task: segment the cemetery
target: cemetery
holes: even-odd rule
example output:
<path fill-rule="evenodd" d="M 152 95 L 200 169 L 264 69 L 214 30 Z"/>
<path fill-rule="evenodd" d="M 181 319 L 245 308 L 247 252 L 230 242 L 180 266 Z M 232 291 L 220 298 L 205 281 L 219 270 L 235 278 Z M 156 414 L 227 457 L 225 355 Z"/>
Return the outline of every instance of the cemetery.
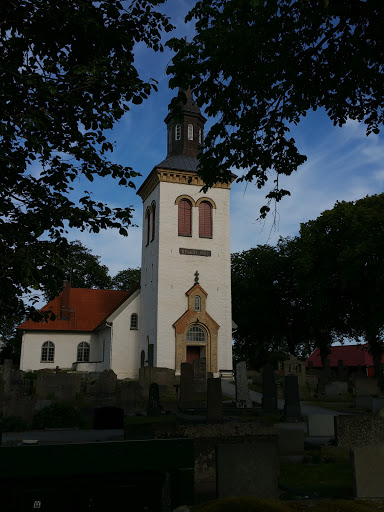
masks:
<path fill-rule="evenodd" d="M 376 379 L 359 376 L 352 382 L 332 381 L 323 376 L 316 377 L 321 384 L 309 395 L 304 365 L 291 360 L 276 369 L 267 364 L 259 374 L 248 372 L 244 361 L 236 365 L 235 376 L 221 379 L 205 373 L 204 361 L 182 363 L 180 377 L 164 368 L 143 368 L 138 381 L 118 380 L 113 370 L 84 375 L 59 370 L 34 372 L 33 376 L 12 368 L 11 361 L 5 361 L 0 374 L 0 397 L 3 414 L 2 421 L 3 441 L 0 451 L 0 484 L 3 489 L 14 489 L 12 506 L 18 511 L 28 501 L 54 503 L 64 481 L 69 490 L 66 498 L 90 504 L 91 510 L 101 510 L 105 504 L 97 489 L 100 479 L 117 501 L 128 488 L 136 510 L 184 510 L 220 510 L 215 505 L 229 503 L 236 508 L 235 497 L 249 496 L 254 510 L 260 510 L 257 500 L 268 500 L 270 510 L 289 510 L 293 502 L 305 508 L 310 503 L 318 505 L 340 501 L 362 507 L 347 510 L 366 510 L 367 502 L 373 507 L 384 502 L 384 421 L 381 392 Z M 36 429 L 114 429 L 121 434 L 108 442 L 56 444 L 28 441 L 29 428 Z M 319 407 L 312 413 L 313 404 L 338 406 L 353 386 L 347 413 Z M 12 440 L 11 430 L 24 430 L 24 441 Z M 145 486 L 149 480 L 153 493 L 144 500 Z M 283 399 L 276 382 L 283 377 Z M 31 474 L 31 456 L 35 461 L 35 451 L 38 455 Z M 364 408 L 358 407 L 361 396 L 365 398 Z M 92 461 L 78 466 L 75 460 Z M 250 389 L 260 385 L 261 394 Z M 234 391 L 232 397 L 227 394 L 230 387 Z"/>

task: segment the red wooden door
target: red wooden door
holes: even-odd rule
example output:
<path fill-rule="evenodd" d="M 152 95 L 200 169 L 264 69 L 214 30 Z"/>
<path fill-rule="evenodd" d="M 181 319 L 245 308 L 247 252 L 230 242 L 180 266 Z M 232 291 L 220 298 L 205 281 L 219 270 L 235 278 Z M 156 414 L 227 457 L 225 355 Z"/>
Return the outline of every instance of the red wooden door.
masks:
<path fill-rule="evenodd" d="M 193 361 L 200 358 L 200 346 L 187 346 L 187 353 L 186 362 L 192 364 L 193 364 Z"/>

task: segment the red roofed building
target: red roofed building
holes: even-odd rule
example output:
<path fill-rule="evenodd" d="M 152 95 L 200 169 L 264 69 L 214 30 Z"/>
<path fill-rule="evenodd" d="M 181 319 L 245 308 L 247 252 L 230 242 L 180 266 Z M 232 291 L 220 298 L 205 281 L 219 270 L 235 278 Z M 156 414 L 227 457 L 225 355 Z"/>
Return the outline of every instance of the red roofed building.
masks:
<path fill-rule="evenodd" d="M 140 309 L 139 288 L 138 284 L 129 291 L 82 289 L 71 288 L 70 283 L 65 281 L 63 291 L 42 309 L 55 313 L 56 319 L 40 322 L 26 321 L 19 326 L 23 333 L 20 369 L 25 371 L 57 367 L 81 371 L 102 371 L 106 369 L 113 369 L 119 378 L 136 377 L 138 370 L 139 336 L 138 325 Z"/>
<path fill-rule="evenodd" d="M 358 368 L 365 368 L 367 376 L 373 376 L 374 372 L 373 357 L 368 353 L 368 344 L 350 345 L 335 346 L 331 347 L 331 352 L 328 357 L 330 369 L 336 370 L 339 366 L 339 361 L 342 361 L 344 367 L 349 369 L 349 372 L 357 371 Z M 319 348 L 317 348 L 309 357 L 306 361 L 306 368 L 321 369 L 322 365 Z M 384 364 L 384 355 L 382 361 Z"/>

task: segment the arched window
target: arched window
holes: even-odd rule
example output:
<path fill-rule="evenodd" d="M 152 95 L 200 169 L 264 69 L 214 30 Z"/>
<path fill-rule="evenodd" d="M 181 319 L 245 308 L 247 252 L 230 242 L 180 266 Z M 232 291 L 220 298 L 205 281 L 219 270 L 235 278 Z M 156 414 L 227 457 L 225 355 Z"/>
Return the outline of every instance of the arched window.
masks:
<path fill-rule="evenodd" d="M 188 140 L 193 140 L 193 126 L 192 124 L 188 124 Z"/>
<path fill-rule="evenodd" d="M 89 360 L 90 351 L 90 347 L 89 343 L 85 342 L 82 342 L 78 344 L 77 351 L 77 362 L 88 362 Z"/>
<path fill-rule="evenodd" d="M 181 138 L 181 125 L 179 124 L 177 124 L 175 128 L 175 140 L 180 140 Z"/>
<path fill-rule="evenodd" d="M 137 330 L 138 328 L 138 314 L 136 313 L 132 313 L 130 319 L 130 330 Z"/>
<path fill-rule="evenodd" d="M 212 238 L 212 207 L 210 203 L 206 201 L 202 201 L 199 205 L 199 237 L 203 237 Z"/>
<path fill-rule="evenodd" d="M 178 235 L 191 236 L 192 234 L 192 205 L 190 201 L 186 199 L 182 199 L 178 205 Z"/>
<path fill-rule="evenodd" d="M 194 298 L 194 311 L 199 312 L 201 311 L 201 300 L 200 296 L 196 295 Z"/>
<path fill-rule="evenodd" d="M 201 343 L 205 343 L 206 341 L 206 334 L 203 328 L 197 325 L 194 325 L 188 329 L 186 337 L 186 342 L 188 343 L 192 343 L 196 342 Z"/>
<path fill-rule="evenodd" d="M 140 362 L 140 367 L 144 367 L 145 365 L 145 351 L 143 350 L 141 351 Z"/>
<path fill-rule="evenodd" d="M 54 343 L 50 341 L 45 341 L 42 346 L 41 357 L 41 362 L 54 362 L 54 357 L 55 347 Z"/>
<path fill-rule="evenodd" d="M 155 237 L 155 217 L 156 205 L 154 201 L 152 204 L 152 232 L 151 241 L 153 241 Z"/>
<path fill-rule="evenodd" d="M 145 218 L 146 216 L 146 226 L 147 228 L 146 245 L 148 245 L 150 240 L 150 230 L 151 224 L 150 220 L 151 212 L 149 206 L 146 211 Z"/>
<path fill-rule="evenodd" d="M 200 144 L 202 144 L 202 128 L 199 127 L 198 138 L 199 145 Z"/>

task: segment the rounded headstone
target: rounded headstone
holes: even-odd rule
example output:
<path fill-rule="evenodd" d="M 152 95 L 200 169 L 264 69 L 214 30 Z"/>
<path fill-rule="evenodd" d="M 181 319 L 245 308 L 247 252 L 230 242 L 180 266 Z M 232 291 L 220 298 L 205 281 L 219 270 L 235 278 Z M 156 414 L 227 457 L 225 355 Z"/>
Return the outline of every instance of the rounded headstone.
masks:
<path fill-rule="evenodd" d="M 378 410 L 377 415 L 380 417 L 384 417 L 384 408 L 382 408 Z"/>

